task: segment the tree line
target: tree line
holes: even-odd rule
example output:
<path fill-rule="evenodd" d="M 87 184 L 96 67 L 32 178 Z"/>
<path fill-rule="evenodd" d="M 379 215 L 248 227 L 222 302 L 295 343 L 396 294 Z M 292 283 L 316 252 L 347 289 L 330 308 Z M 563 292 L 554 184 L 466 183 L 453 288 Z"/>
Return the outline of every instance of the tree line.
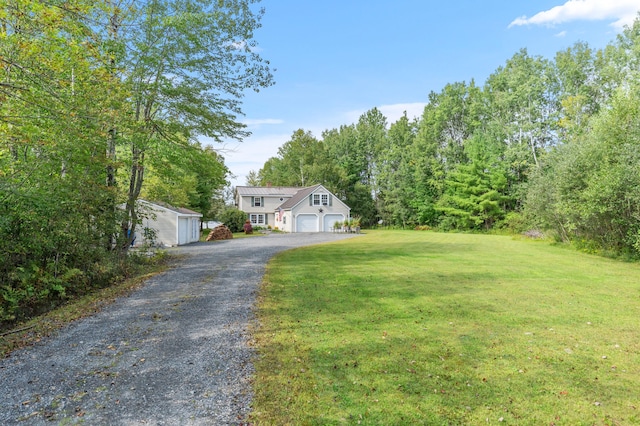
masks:
<path fill-rule="evenodd" d="M 473 81 L 447 84 L 440 92 L 431 92 L 421 118 L 409 120 L 406 114 L 391 125 L 376 107 L 362 115 L 356 123 L 324 131 L 319 139 L 304 129 L 298 130 L 260 170 L 249 175 L 247 184 L 298 185 L 304 186 L 321 183 L 341 197 L 366 224 L 408 228 L 423 226 L 449 230 L 487 230 L 506 229 L 516 232 L 537 229 L 552 233 L 560 240 L 576 242 L 585 248 L 639 254 L 640 249 L 640 22 L 636 20 L 603 49 L 595 49 L 580 41 L 549 60 L 521 49 L 490 75 L 481 87 Z"/>
<path fill-rule="evenodd" d="M 242 91 L 272 85 L 270 65 L 256 53 L 254 35 L 264 11 L 256 7 L 257 0 L 206 1 L 202 0 L 9 0 L 0 4 L 0 323 L 15 321 L 45 309 L 65 299 L 107 284 L 129 272 L 132 257 L 126 254 L 140 219 L 135 202 L 141 197 L 191 208 L 208 215 L 214 193 L 224 188 L 228 174 L 223 158 L 213 148 L 200 144 L 197 138 L 241 138 L 248 133 L 240 122 Z"/>

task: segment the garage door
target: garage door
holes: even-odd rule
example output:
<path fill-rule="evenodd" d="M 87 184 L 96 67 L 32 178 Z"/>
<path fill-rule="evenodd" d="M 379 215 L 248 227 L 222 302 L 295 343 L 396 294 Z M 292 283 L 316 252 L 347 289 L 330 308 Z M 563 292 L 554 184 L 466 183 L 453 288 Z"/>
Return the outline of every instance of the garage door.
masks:
<path fill-rule="evenodd" d="M 325 232 L 329 232 L 333 231 L 335 221 L 336 222 L 337 221 L 341 223 L 344 221 L 344 216 L 340 214 L 328 214 L 324 216 L 323 223 L 323 231 Z"/>
<path fill-rule="evenodd" d="M 189 233 L 189 227 L 188 218 L 179 218 L 178 221 L 178 244 L 180 245 L 188 243 Z"/>
<path fill-rule="evenodd" d="M 296 232 L 318 232 L 318 219 L 316 215 L 310 214 L 301 214 L 296 217 Z"/>

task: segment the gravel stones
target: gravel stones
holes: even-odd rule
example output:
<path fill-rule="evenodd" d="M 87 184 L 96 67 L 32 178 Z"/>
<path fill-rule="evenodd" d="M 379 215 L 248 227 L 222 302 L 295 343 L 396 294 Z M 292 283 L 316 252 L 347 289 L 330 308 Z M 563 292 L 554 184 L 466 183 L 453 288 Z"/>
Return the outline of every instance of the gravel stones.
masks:
<path fill-rule="evenodd" d="M 43 424 L 175 425 L 214 425 L 241 424 L 248 414 L 252 396 L 250 383 L 253 351 L 249 345 L 248 326 L 252 318 L 252 310 L 266 263 L 277 252 L 296 247 L 354 237 L 354 234 L 274 234 L 262 237 L 193 244 L 169 250 L 186 256 L 177 267 L 148 280 L 145 286 L 128 297 L 120 299 L 92 317 L 75 322 L 51 337 L 32 347 L 17 351 L 0 361 L 0 424 L 38 425 Z"/>

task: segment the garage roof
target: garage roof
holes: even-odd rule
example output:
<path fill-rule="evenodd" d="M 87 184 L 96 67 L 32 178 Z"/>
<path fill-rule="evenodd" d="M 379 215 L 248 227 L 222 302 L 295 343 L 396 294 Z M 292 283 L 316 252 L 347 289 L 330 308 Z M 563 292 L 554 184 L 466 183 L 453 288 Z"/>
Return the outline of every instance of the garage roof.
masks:
<path fill-rule="evenodd" d="M 292 208 L 302 201 L 317 189 L 323 185 L 315 185 L 315 186 L 299 189 L 297 193 L 291 198 L 285 201 L 280 207 L 282 209 L 287 210 Z"/>

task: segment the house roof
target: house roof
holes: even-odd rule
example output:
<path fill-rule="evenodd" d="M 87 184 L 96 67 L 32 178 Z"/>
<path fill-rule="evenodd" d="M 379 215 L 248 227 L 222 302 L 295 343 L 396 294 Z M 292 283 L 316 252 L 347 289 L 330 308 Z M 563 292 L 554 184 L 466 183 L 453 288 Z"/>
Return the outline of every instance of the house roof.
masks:
<path fill-rule="evenodd" d="M 139 201 L 158 206 L 174 212 L 179 214 L 188 215 L 196 215 L 202 217 L 202 214 L 186 208 L 180 207 L 176 207 L 163 202 L 153 202 L 145 200 L 139 200 Z"/>
<path fill-rule="evenodd" d="M 296 187 L 266 187 L 244 186 L 237 186 L 236 189 L 237 193 L 241 196 L 292 196 L 298 192 L 302 188 Z"/>
<path fill-rule="evenodd" d="M 303 200 L 317 189 L 323 186 L 318 184 L 314 186 L 300 189 L 298 187 L 298 192 L 291 198 L 285 201 L 279 208 L 286 210 L 291 209 Z"/>
<path fill-rule="evenodd" d="M 236 192 L 238 196 L 260 196 L 289 197 L 275 210 L 290 210 L 303 201 L 311 194 L 315 192 L 317 189 L 322 188 L 326 191 L 329 192 L 323 185 L 319 184 L 309 187 L 266 187 L 244 186 L 236 186 Z M 333 198 L 341 203 L 348 209 L 350 208 L 340 200 L 336 198 Z"/>

